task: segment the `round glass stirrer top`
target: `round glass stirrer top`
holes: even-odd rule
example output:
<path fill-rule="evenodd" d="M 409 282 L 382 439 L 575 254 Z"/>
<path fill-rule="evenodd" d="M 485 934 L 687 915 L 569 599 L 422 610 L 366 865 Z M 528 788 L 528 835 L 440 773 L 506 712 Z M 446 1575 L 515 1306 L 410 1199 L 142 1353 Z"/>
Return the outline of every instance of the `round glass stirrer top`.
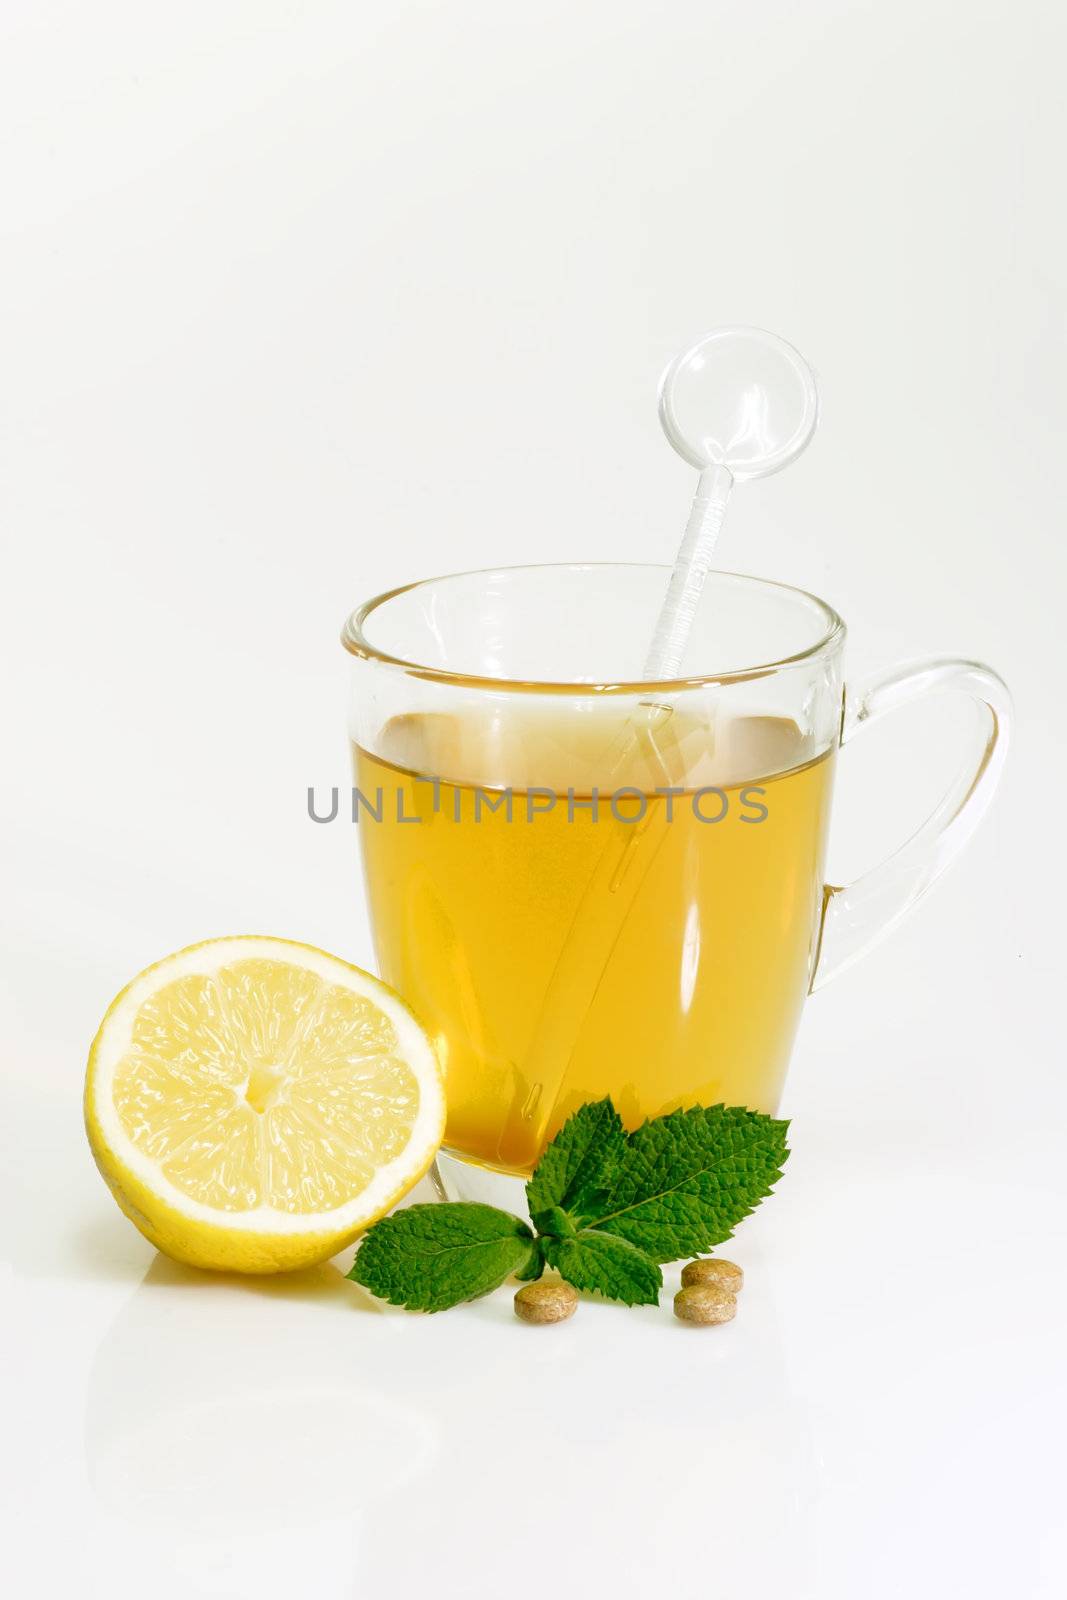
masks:
<path fill-rule="evenodd" d="M 734 481 L 772 475 L 797 457 L 811 438 L 817 419 L 817 393 L 813 373 L 798 352 L 783 339 L 757 328 L 733 327 L 711 331 L 670 363 L 661 379 L 659 405 L 661 422 L 672 447 L 701 473 L 696 494 L 645 666 L 647 680 L 677 677 Z"/>

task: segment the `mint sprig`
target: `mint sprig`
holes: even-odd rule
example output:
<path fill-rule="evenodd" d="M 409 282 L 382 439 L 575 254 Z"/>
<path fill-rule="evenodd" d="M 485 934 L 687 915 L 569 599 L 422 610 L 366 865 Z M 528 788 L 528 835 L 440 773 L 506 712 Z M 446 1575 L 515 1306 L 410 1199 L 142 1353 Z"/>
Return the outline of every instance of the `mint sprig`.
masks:
<path fill-rule="evenodd" d="M 788 1154 L 785 1123 L 743 1108 L 720 1105 L 676 1112 L 648 1121 L 628 1136 L 610 1098 L 584 1105 L 570 1117 L 546 1149 L 526 1188 L 533 1230 L 511 1214 L 483 1204 L 461 1202 L 412 1206 L 376 1223 L 367 1231 L 348 1276 L 384 1300 L 416 1310 L 435 1311 L 487 1294 L 510 1277 L 538 1278 L 547 1264 L 578 1289 L 628 1304 L 656 1304 L 663 1279 L 659 1263 L 704 1253 L 732 1236 L 735 1226 L 771 1192 Z"/>

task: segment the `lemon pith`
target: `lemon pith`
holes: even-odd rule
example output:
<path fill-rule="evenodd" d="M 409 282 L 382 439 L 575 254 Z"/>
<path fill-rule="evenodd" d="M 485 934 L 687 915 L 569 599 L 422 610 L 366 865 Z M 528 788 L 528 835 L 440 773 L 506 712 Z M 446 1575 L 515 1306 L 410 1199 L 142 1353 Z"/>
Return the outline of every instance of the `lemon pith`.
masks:
<path fill-rule="evenodd" d="M 406 1193 L 430 1165 L 443 1133 L 445 1108 L 441 1069 L 429 1039 L 399 997 L 372 976 L 313 947 L 275 939 L 246 936 L 192 945 L 141 973 L 113 1002 L 92 1045 L 86 1081 L 85 1122 L 94 1157 L 122 1210 L 158 1248 L 187 1263 L 224 1270 L 267 1272 L 313 1264 L 337 1252 Z"/>

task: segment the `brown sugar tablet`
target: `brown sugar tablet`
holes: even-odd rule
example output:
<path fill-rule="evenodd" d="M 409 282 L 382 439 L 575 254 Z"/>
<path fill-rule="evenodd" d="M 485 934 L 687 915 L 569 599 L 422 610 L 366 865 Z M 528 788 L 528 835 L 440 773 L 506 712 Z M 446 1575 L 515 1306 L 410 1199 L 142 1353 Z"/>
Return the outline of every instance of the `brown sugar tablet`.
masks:
<path fill-rule="evenodd" d="M 680 1288 L 674 1299 L 674 1312 L 676 1317 L 689 1324 L 707 1326 L 721 1324 L 733 1319 L 736 1313 L 737 1300 L 733 1294 L 714 1284 L 698 1284 Z"/>
<path fill-rule="evenodd" d="M 711 1257 L 693 1260 L 684 1267 L 681 1274 L 681 1284 L 686 1287 L 701 1284 L 711 1284 L 722 1288 L 735 1295 L 742 1289 L 744 1281 L 744 1272 L 737 1264 L 724 1259 Z"/>
<path fill-rule="evenodd" d="M 572 1316 L 578 1303 L 578 1294 L 572 1285 L 560 1279 L 543 1279 L 525 1285 L 516 1292 L 514 1299 L 515 1314 L 523 1321 L 533 1324 L 546 1324 L 560 1322 Z"/>

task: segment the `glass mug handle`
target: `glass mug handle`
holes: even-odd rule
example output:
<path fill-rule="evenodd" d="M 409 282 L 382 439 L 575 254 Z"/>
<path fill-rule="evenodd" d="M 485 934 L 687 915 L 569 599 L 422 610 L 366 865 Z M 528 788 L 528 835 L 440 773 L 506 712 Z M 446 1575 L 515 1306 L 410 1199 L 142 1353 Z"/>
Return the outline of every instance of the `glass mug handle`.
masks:
<path fill-rule="evenodd" d="M 926 821 L 894 854 L 846 886 L 825 885 L 821 929 L 809 991 L 814 992 L 855 962 L 891 931 L 908 913 L 969 840 L 987 810 L 1003 769 L 1012 725 L 1012 702 L 1004 681 L 988 667 L 964 660 L 938 659 L 898 666 L 846 693 L 840 741 L 842 746 L 887 714 L 932 695 L 955 692 L 969 696 L 981 714 L 971 750 L 961 771 Z"/>

